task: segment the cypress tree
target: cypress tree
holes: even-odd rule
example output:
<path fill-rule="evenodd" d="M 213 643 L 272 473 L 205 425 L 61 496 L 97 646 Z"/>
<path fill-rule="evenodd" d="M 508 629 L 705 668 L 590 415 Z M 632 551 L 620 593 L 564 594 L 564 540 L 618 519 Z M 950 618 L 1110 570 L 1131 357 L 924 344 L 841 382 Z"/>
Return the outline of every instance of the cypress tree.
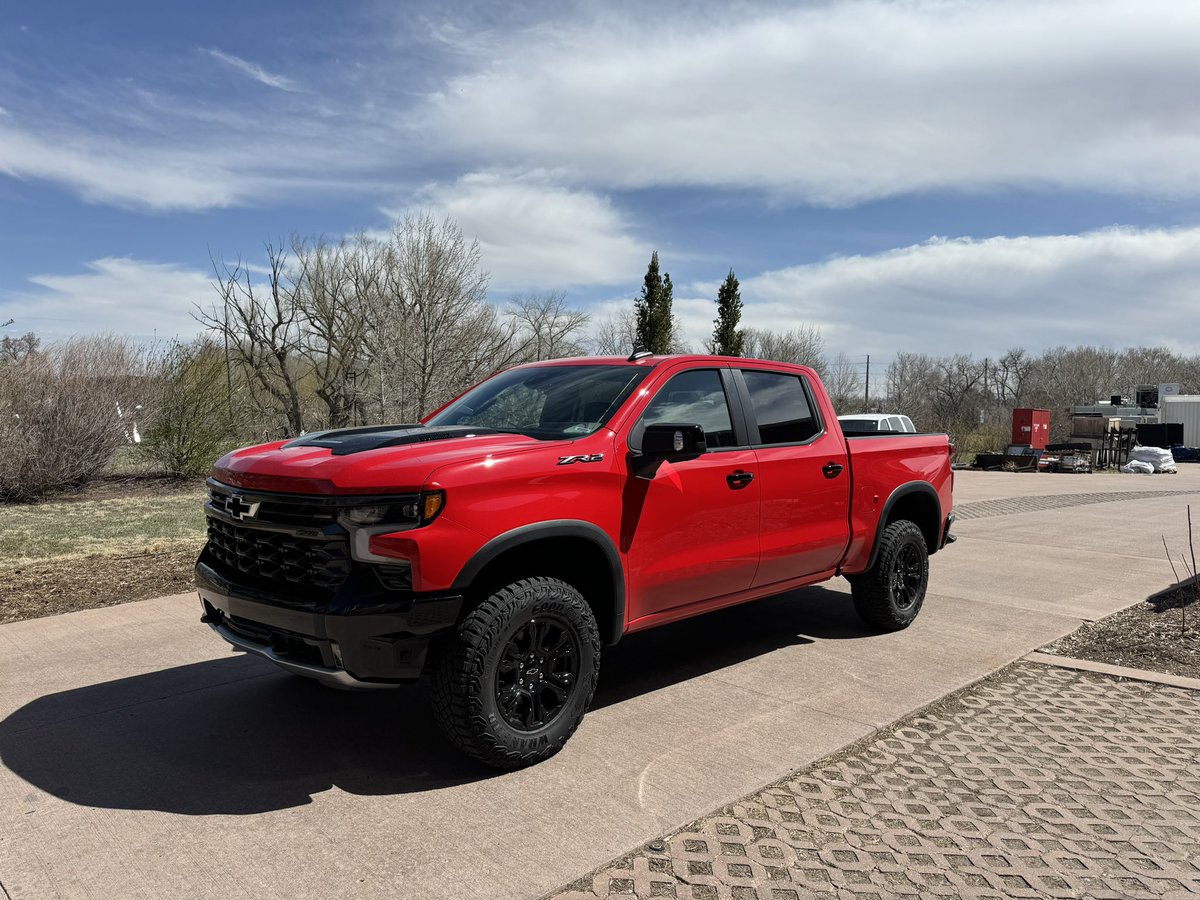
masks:
<path fill-rule="evenodd" d="M 729 356 L 742 356 L 744 352 L 745 335 L 738 327 L 740 322 L 742 307 L 739 282 L 731 268 L 719 291 L 717 300 L 718 315 L 714 322 L 714 328 L 712 344 L 714 354 Z"/>
<path fill-rule="evenodd" d="M 645 276 L 641 295 L 635 302 L 636 324 L 636 344 L 656 354 L 665 354 L 670 352 L 673 331 L 672 300 L 673 287 L 669 275 L 660 275 L 659 257 L 656 250 L 652 257 Z"/>

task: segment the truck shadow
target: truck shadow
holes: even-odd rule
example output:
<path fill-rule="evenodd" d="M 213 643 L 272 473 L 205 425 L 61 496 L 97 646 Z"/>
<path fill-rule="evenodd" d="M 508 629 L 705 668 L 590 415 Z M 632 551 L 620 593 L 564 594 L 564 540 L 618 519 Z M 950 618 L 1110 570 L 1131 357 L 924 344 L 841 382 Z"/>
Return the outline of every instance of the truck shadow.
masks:
<path fill-rule="evenodd" d="M 227 658 L 172 668 L 44 696 L 25 705 L 0 722 L 0 762 L 35 788 L 72 803 L 101 808 L 158 810 L 187 815 L 246 815 L 304 805 L 331 787 L 362 795 L 386 795 L 430 791 L 495 777 L 499 774 L 460 755 L 442 738 L 431 717 L 425 684 L 379 693 L 339 692 L 281 673 L 264 661 L 233 654 Z M 793 645 L 868 635 L 856 622 L 846 596 L 824 588 L 811 588 L 632 636 L 606 652 L 594 708 L 607 706 Z"/>

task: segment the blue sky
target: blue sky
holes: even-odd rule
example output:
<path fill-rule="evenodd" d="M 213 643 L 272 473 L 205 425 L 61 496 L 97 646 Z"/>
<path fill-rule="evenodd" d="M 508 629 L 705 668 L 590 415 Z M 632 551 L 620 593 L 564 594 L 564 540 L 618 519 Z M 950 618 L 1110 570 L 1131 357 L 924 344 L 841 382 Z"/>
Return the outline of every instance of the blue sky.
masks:
<path fill-rule="evenodd" d="M 424 209 L 451 216 L 480 244 L 497 304 L 517 291 L 560 289 L 600 317 L 630 302 L 654 248 L 675 282 L 677 314 L 694 346 L 710 331 L 717 283 L 731 266 L 743 282 L 744 324 L 763 327 L 819 326 L 829 349 L 886 362 L 896 351 L 1000 353 L 1017 344 L 1036 350 L 1062 343 L 1159 344 L 1200 352 L 1200 4 L 1160 0 L 917 0 L 802 3 L 436 3 L 38 3 L 0 14 L 0 320 L 50 336 L 104 330 L 159 337 L 194 333 L 191 304 L 212 301 L 210 256 L 261 261 L 263 243 L 295 233 L 332 236 L 383 228 L 401 210 Z"/>

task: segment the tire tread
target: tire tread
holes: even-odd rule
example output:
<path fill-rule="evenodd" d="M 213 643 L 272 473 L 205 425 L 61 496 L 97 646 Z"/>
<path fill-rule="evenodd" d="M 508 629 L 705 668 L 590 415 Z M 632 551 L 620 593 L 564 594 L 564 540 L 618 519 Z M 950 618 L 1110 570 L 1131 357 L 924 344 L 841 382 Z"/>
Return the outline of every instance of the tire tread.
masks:
<path fill-rule="evenodd" d="M 851 578 L 852 597 L 856 612 L 866 624 L 884 631 L 897 631 L 907 627 L 915 619 L 923 604 L 924 594 L 910 614 L 898 612 L 893 603 L 887 574 L 890 569 L 890 561 L 901 543 L 915 537 L 927 554 L 924 535 L 914 522 L 905 519 L 890 523 L 883 532 L 875 565 L 871 570 Z M 925 556 L 926 584 L 928 580 L 928 560 Z"/>
<path fill-rule="evenodd" d="M 556 753 L 575 731 L 582 716 L 578 717 L 546 747 L 522 752 L 506 745 L 491 731 L 477 701 L 483 696 L 486 661 L 507 622 L 530 603 L 554 603 L 583 626 L 579 639 L 590 644 L 594 663 L 590 672 L 580 671 L 580 687 L 586 691 L 585 711 L 590 704 L 599 675 L 600 645 L 599 632 L 590 606 L 575 588 L 562 580 L 546 576 L 534 576 L 517 581 L 495 591 L 470 611 L 439 649 L 432 666 L 431 705 L 435 720 L 452 745 L 466 754 L 489 765 L 509 769 L 531 765 Z"/>

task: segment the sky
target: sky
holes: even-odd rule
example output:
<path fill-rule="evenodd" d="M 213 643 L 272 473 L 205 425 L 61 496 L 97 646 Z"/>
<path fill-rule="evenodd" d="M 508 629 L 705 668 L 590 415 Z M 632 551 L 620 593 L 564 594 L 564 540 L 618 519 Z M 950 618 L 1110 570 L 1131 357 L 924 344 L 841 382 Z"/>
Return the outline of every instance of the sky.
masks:
<path fill-rule="evenodd" d="M 781 329 L 817 325 L 829 350 L 883 365 L 898 352 L 999 354 L 1016 345 L 1035 351 L 1062 344 L 1159 345 L 1200 353 L 1200 4 L 1183 0 L 830 0 L 803 3 L 709 2 L 347 2 L 65 3 L 43 0 L 0 10 L 0 322 L 13 319 L 0 333 L 55 337 L 106 330 L 159 339 L 196 334 L 193 308 L 213 303 L 213 260 L 265 261 L 264 245 L 293 235 L 336 237 L 381 229 L 405 209 L 451 216 L 480 247 L 495 303 L 522 292 L 559 290 L 598 317 L 631 305 L 654 250 L 675 284 L 675 310 L 686 337 L 697 349 L 711 333 L 718 285 L 731 268 L 741 281 L 745 326 Z"/>

